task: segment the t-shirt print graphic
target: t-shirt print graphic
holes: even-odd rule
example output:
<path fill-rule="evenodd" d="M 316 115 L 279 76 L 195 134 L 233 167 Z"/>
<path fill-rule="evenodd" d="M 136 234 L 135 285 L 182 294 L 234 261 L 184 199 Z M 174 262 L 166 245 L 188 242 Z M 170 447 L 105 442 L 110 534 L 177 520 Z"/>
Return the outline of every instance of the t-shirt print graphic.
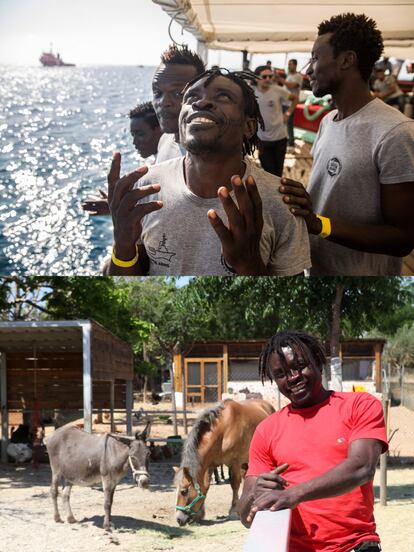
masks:
<path fill-rule="evenodd" d="M 335 157 L 333 157 L 328 161 L 327 166 L 327 170 L 329 175 L 332 176 L 336 176 L 340 173 L 342 169 L 342 165 L 339 159 Z"/>
<path fill-rule="evenodd" d="M 167 240 L 165 233 L 163 233 L 162 238 L 159 243 L 157 249 L 148 245 L 147 249 L 147 253 L 151 261 L 161 266 L 170 267 L 172 259 L 176 254 L 175 252 L 169 251 L 166 244 Z"/>

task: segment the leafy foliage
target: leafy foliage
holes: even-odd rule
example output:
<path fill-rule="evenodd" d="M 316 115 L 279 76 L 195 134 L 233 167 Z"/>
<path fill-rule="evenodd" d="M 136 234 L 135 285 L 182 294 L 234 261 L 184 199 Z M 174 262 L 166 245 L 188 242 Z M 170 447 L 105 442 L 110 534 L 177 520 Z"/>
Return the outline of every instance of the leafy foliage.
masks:
<path fill-rule="evenodd" d="M 199 294 L 197 290 L 189 286 L 177 287 L 174 279 L 152 278 L 140 280 L 132 280 L 124 284 L 128 290 L 130 306 L 135 316 L 150 321 L 152 325 L 153 348 L 158 344 L 162 351 L 171 353 L 175 350 L 183 350 L 196 340 L 201 340 L 209 336 L 208 325 L 211 314 L 206 297 Z"/>
<path fill-rule="evenodd" d="M 407 324 L 397 330 L 396 334 L 390 338 L 389 337 L 384 353 L 384 359 L 399 366 L 414 366 L 414 323 L 410 324 Z"/>
<path fill-rule="evenodd" d="M 210 336 L 218 338 L 236 339 L 268 337 L 281 329 L 299 328 L 316 334 L 325 339 L 330 335 L 332 324 L 332 304 L 335 297 L 336 287 L 340 284 L 345 286 L 341 305 L 342 337 L 353 337 L 362 336 L 373 327 L 383 330 L 382 319 L 387 315 L 387 326 L 391 325 L 391 315 L 410 306 L 412 312 L 412 294 L 402 284 L 402 278 L 358 278 L 354 277 L 310 278 L 297 277 L 283 278 L 264 277 L 260 278 L 242 277 L 232 279 L 208 277 L 195 279 L 188 285 L 198 290 L 200 297 L 204 295 L 212 311 L 210 319 Z"/>

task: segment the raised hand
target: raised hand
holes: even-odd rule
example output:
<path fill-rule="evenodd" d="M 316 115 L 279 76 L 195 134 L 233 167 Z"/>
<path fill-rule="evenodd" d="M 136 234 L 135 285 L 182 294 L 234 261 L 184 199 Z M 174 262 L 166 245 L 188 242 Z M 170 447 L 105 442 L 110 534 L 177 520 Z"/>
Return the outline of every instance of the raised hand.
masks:
<path fill-rule="evenodd" d="M 106 192 L 101 189 L 97 189 L 101 197 L 93 196 L 86 199 L 81 205 L 84 211 L 89 211 L 91 216 L 100 215 L 109 215 L 110 213 L 108 202 L 108 196 Z"/>
<path fill-rule="evenodd" d="M 245 186 L 238 174 L 231 178 L 231 182 L 238 205 L 233 201 L 227 188 L 222 186 L 218 190 L 218 196 L 222 203 L 228 219 L 228 228 L 223 222 L 215 211 L 211 209 L 207 213 L 211 224 L 221 242 L 223 257 L 227 264 L 235 273 L 245 275 L 260 275 L 265 274 L 266 268 L 260 256 L 260 242 L 263 226 L 262 202 L 253 177 L 248 175 Z"/>
<path fill-rule="evenodd" d="M 288 464 L 286 463 L 282 465 L 269 472 L 262 474 L 257 478 L 254 489 L 254 499 L 258 498 L 262 494 L 270 490 L 281 490 L 288 486 L 289 484 L 284 478 L 279 475 L 288 468 Z"/>
<path fill-rule="evenodd" d="M 284 490 L 275 490 L 266 492 L 262 494 L 258 498 L 253 501 L 251 508 L 247 517 L 247 522 L 251 523 L 257 511 L 266 510 L 274 511 L 284 509 L 294 509 L 300 502 L 299 496 L 296 492 L 295 487 Z"/>
<path fill-rule="evenodd" d="M 136 243 L 141 236 L 142 228 L 141 221 L 144 216 L 151 212 L 158 210 L 162 207 L 162 201 L 155 201 L 141 204 L 136 203 L 141 199 L 152 194 L 157 193 L 160 189 L 160 184 L 155 184 L 142 187 L 137 189 L 133 189 L 134 185 L 149 169 L 145 166 L 140 168 L 120 178 L 121 158 L 120 153 L 116 152 L 113 157 L 111 167 L 108 176 L 108 201 L 113 221 L 114 231 L 114 244 L 117 257 L 122 260 L 129 260 L 135 256 L 136 248 Z"/>
<path fill-rule="evenodd" d="M 294 490 L 285 488 L 290 485 L 284 478 L 279 475 L 289 467 L 286 463 L 269 472 L 262 474 L 257 478 L 254 489 L 254 499 L 247 517 L 248 523 L 251 523 L 257 511 L 266 509 L 275 510 L 286 508 L 293 508 L 298 504 L 298 500 L 295 496 Z"/>
<path fill-rule="evenodd" d="M 319 234 L 321 230 L 321 223 L 313 211 L 312 202 L 310 196 L 304 187 L 302 183 L 286 178 L 282 178 L 279 190 L 283 195 L 283 201 L 289 206 L 289 210 L 296 216 L 302 216 L 306 223 L 308 232 L 312 234 Z"/>

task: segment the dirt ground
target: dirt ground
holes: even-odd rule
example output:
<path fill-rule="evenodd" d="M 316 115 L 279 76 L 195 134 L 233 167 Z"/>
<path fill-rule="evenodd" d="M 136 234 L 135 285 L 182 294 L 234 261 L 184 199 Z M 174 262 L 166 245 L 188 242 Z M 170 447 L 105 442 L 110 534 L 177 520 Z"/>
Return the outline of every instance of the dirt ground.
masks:
<path fill-rule="evenodd" d="M 231 497 L 230 485 L 224 484 L 211 486 L 206 503 L 206 518 L 201 525 L 179 528 L 174 519 L 175 491 L 173 484 L 173 458 L 151 464 L 151 489 L 143 491 L 134 486 L 130 476 L 119 485 L 115 494 L 112 520 L 115 527 L 111 534 L 102 531 L 103 515 L 103 492 L 97 488 L 73 487 L 71 503 L 74 514 L 81 522 L 71 525 L 66 523 L 56 524 L 53 520 L 52 502 L 49 496 L 50 468 L 45 463 L 35 469 L 31 463 L 20 466 L 0 464 L 0 552 L 87 552 L 103 550 L 125 552 L 129 551 L 150 552 L 160 551 L 173 552 L 191 552 L 202 548 L 203 552 L 234 552 L 242 549 L 248 531 L 239 522 L 226 519 Z M 388 471 L 387 491 L 388 501 L 387 506 L 379 506 L 379 470 L 374 480 L 376 497 L 375 512 L 378 531 L 381 537 L 384 552 L 412 552 L 414 539 L 414 448 L 412 436 L 414 425 L 414 413 L 398 406 L 398 411 L 391 408 L 390 426 L 398 429 L 391 441 L 391 459 L 399 456 L 399 466 L 391 465 Z M 165 423 L 153 424 L 152 437 L 164 437 L 172 434 L 172 426 Z M 169 405 L 164 404 L 160 407 L 166 409 Z M 97 428 L 108 430 L 107 426 Z M 178 432 L 183 433 L 181 425 Z"/>

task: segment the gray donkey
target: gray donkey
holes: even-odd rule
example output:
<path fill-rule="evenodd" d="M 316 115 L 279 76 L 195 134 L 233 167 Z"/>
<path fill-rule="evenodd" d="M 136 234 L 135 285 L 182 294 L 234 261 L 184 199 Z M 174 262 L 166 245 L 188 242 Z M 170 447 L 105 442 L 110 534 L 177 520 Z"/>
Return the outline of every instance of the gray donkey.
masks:
<path fill-rule="evenodd" d="M 64 479 L 63 502 L 66 508 L 68 523 L 76 522 L 70 507 L 70 496 L 72 485 L 91 486 L 102 483 L 104 494 L 104 509 L 105 513 L 103 528 L 110 531 L 110 522 L 111 510 L 115 488 L 126 474 L 130 465 L 136 484 L 142 488 L 147 488 L 150 480 L 149 471 L 149 451 L 145 444 L 149 435 L 150 423 L 149 421 L 141 433 L 136 433 L 135 438 L 113 434 L 89 434 L 75 427 L 64 427 L 56 430 L 47 441 L 47 446 L 52 472 L 51 493 L 54 509 L 54 518 L 56 522 L 62 522 L 57 505 L 58 487 L 60 480 Z"/>

